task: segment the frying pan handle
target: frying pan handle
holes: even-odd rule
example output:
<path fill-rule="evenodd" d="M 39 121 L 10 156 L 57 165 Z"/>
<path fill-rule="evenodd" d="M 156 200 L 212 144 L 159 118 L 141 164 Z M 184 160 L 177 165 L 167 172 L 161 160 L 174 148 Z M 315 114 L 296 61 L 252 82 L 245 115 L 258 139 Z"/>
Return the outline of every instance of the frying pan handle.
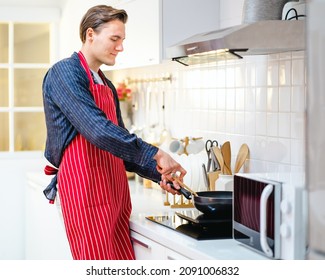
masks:
<path fill-rule="evenodd" d="M 173 189 L 180 192 L 184 197 L 190 200 L 191 198 L 192 200 L 192 196 L 191 192 L 190 192 L 184 188 L 180 186 L 180 189 L 176 189 L 173 184 L 172 182 L 168 182 L 168 183 L 171 187 Z M 159 184 L 160 184 L 160 181 L 156 182 Z"/>
<path fill-rule="evenodd" d="M 271 248 L 269 246 L 267 240 L 267 201 L 273 190 L 273 186 L 272 184 L 268 184 L 263 190 L 261 195 L 260 204 L 260 244 L 264 252 L 268 257 L 272 257 L 273 256 L 273 252 Z"/>

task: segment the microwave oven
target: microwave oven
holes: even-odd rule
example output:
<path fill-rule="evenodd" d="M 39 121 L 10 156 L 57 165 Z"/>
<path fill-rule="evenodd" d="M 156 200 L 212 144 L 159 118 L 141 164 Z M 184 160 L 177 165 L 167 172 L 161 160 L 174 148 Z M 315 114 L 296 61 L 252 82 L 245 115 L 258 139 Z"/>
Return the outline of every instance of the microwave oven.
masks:
<path fill-rule="evenodd" d="M 304 184 L 304 175 L 299 173 L 295 174 L 291 173 L 261 174 L 238 174 L 234 174 L 233 205 L 233 238 L 248 247 L 272 259 L 305 259 L 307 246 L 306 242 L 307 222 L 307 201 L 306 192 Z"/>

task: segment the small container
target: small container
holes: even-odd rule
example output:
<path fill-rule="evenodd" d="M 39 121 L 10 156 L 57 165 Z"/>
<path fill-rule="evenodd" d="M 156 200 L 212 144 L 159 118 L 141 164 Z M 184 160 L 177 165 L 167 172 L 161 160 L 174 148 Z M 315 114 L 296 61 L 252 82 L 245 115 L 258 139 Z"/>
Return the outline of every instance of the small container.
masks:
<path fill-rule="evenodd" d="M 216 187 L 216 182 L 217 182 L 220 175 L 220 171 L 212 171 L 207 173 L 209 181 L 209 190 L 212 191 L 217 190 L 215 189 Z"/>
<path fill-rule="evenodd" d="M 229 175 L 219 174 L 219 178 L 216 180 L 215 185 L 215 190 L 218 191 L 233 191 L 233 185 L 234 177 L 233 175 Z"/>
<path fill-rule="evenodd" d="M 152 181 L 148 179 L 145 179 L 144 177 L 143 182 L 143 186 L 146 188 L 152 188 Z"/>

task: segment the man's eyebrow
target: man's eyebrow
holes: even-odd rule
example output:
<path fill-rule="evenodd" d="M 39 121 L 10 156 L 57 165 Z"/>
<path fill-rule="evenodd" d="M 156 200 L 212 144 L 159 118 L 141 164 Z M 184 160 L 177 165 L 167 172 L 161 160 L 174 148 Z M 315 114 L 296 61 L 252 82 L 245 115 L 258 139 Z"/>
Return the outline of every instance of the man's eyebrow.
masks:
<path fill-rule="evenodd" d="M 121 36 L 117 35 L 112 35 L 111 37 L 118 39 L 123 39 Z"/>

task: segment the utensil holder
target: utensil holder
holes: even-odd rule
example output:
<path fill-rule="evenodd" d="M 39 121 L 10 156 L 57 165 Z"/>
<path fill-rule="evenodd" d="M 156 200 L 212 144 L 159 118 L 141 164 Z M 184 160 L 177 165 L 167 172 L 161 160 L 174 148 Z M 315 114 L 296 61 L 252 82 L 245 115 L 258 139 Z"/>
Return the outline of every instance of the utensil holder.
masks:
<path fill-rule="evenodd" d="M 173 195 L 173 203 L 169 206 L 172 208 L 194 208 L 194 206 L 192 202 L 193 201 L 188 200 L 181 195 L 180 199 L 177 202 L 176 199 L 176 195 Z"/>
<path fill-rule="evenodd" d="M 218 179 L 221 173 L 221 171 L 212 171 L 214 172 L 210 172 L 208 173 L 209 183 L 209 191 L 213 191 L 215 190 L 215 186 L 216 182 Z"/>

